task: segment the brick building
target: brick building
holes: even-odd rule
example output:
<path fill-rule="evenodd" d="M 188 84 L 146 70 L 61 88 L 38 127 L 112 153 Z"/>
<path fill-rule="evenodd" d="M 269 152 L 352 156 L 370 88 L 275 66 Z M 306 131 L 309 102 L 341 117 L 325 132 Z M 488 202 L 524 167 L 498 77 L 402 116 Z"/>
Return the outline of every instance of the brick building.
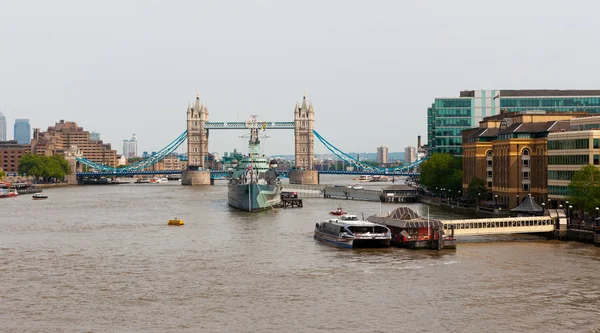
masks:
<path fill-rule="evenodd" d="M 47 132 L 41 132 L 40 129 L 34 129 L 33 139 L 31 141 L 31 150 L 34 154 L 50 156 L 56 154 L 62 154 L 69 149 L 70 146 L 75 146 L 82 151 L 83 157 L 94 162 L 116 167 L 117 165 L 117 157 L 116 150 L 111 149 L 111 144 L 105 144 L 100 140 L 90 140 L 90 132 L 84 130 L 74 122 L 61 120 L 54 126 L 48 127 Z"/>
<path fill-rule="evenodd" d="M 11 140 L 9 141 L 0 141 L 0 169 L 2 169 L 8 173 L 17 173 L 19 165 L 19 160 L 26 154 L 30 153 L 31 149 L 31 145 L 27 144 L 20 144 L 15 140 Z"/>

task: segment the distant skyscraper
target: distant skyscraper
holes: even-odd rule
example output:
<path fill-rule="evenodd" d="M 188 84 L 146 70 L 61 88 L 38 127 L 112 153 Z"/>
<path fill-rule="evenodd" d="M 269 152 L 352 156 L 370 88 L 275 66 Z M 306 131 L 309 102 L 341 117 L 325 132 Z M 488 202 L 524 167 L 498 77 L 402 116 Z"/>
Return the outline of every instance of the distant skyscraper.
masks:
<path fill-rule="evenodd" d="M 30 144 L 31 140 L 31 128 L 29 123 L 29 119 L 15 119 L 14 130 L 14 140 L 15 140 L 20 144 Z"/>
<path fill-rule="evenodd" d="M 0 141 L 5 141 L 8 139 L 6 138 L 7 130 L 6 119 L 2 112 L 0 112 Z"/>
<path fill-rule="evenodd" d="M 417 159 L 417 150 L 415 147 L 409 146 L 405 148 L 405 153 L 404 157 L 405 163 L 411 163 L 416 161 Z"/>
<path fill-rule="evenodd" d="M 388 149 L 387 147 L 382 145 L 383 146 L 378 147 L 377 150 L 377 162 L 381 164 L 389 163 L 388 162 Z"/>
<path fill-rule="evenodd" d="M 123 140 L 123 155 L 129 158 L 133 157 L 137 157 L 137 138 L 134 133 L 132 137 L 133 138 Z"/>
<path fill-rule="evenodd" d="M 99 141 L 100 139 L 100 133 L 96 132 L 92 132 L 94 131 L 90 132 L 90 140 L 95 140 Z"/>

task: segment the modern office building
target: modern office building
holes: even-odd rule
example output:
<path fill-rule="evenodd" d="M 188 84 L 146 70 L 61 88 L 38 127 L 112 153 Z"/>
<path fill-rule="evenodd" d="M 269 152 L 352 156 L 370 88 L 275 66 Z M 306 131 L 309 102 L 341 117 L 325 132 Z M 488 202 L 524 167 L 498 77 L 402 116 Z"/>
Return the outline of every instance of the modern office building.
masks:
<path fill-rule="evenodd" d="M 56 154 L 64 154 L 71 146 L 75 146 L 82 151 L 83 157 L 94 162 L 116 167 L 117 166 L 116 151 L 111 149 L 111 144 L 105 144 L 101 141 L 90 140 L 89 136 L 89 132 L 80 127 L 74 122 L 61 120 L 53 126 L 48 127 L 47 132 L 41 132 L 39 128 L 34 128 L 33 135 L 31 142 L 31 151 L 35 154 L 50 156 Z"/>
<path fill-rule="evenodd" d="M 0 110 L 0 141 L 6 141 L 7 139 L 7 129 L 6 118 L 2 112 Z"/>
<path fill-rule="evenodd" d="M 388 163 L 388 149 L 386 146 L 382 145 L 383 146 L 377 147 L 377 162 L 380 164 L 384 164 Z"/>
<path fill-rule="evenodd" d="M 100 139 L 100 133 L 96 132 L 92 132 L 94 131 L 90 132 L 90 140 L 95 140 L 99 141 Z"/>
<path fill-rule="evenodd" d="M 31 140 L 31 129 L 29 121 L 29 119 L 15 119 L 14 130 L 14 140 L 15 140 L 20 144 L 30 144 Z"/>
<path fill-rule="evenodd" d="M 552 112 L 565 112 L 582 111 L 594 114 L 600 114 L 600 90 L 471 90 L 467 91 L 461 91 L 458 97 L 436 98 L 427 113 L 428 139 L 428 153 L 449 153 L 459 157 L 462 153 L 462 131 L 476 126 L 485 117 L 496 115 L 502 110 L 509 112 L 514 112 L 540 110 Z"/>
<path fill-rule="evenodd" d="M 564 205 L 568 195 L 569 195 L 568 186 L 573 175 L 585 165 L 594 165 L 600 168 L 600 116 L 591 116 L 571 119 L 569 131 L 548 134 L 548 195 L 549 203 L 552 207 L 556 207 L 560 204 Z"/>
<path fill-rule="evenodd" d="M 135 134 L 134 135 L 133 133 L 132 138 L 123 140 L 123 155 L 127 158 L 138 157 L 137 150 L 137 138 Z"/>
<path fill-rule="evenodd" d="M 550 134 L 567 130 L 570 125 L 569 120 L 578 116 L 585 116 L 586 112 L 575 112 L 571 113 L 557 112 L 527 111 L 524 112 L 504 112 L 498 115 L 487 117 L 479 123 L 479 127 L 464 131 L 462 148 L 463 166 L 463 190 L 465 194 L 469 184 L 475 177 L 485 181 L 489 196 L 480 200 L 489 200 L 506 209 L 515 208 L 529 193 L 539 205 L 547 201 L 548 138 Z"/>
<path fill-rule="evenodd" d="M 417 159 L 417 148 L 410 146 L 409 146 L 405 148 L 404 162 L 407 163 L 411 163 L 416 161 Z"/>
<path fill-rule="evenodd" d="M 0 141 L 0 169 L 2 169 L 8 173 L 17 173 L 19 165 L 19 160 L 26 154 L 30 153 L 31 149 L 31 144 L 20 144 L 14 140 L 10 141 Z"/>

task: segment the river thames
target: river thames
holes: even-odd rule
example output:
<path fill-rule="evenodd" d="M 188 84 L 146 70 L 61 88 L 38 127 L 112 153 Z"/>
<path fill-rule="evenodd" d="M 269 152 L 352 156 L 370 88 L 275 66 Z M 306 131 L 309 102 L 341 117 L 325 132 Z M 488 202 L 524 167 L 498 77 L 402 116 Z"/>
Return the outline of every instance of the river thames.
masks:
<path fill-rule="evenodd" d="M 341 204 L 345 211 L 365 216 L 380 212 L 380 203 L 325 199 L 305 199 L 304 208 L 271 211 L 251 214 L 227 207 L 225 182 L 203 187 L 183 187 L 171 181 L 167 184 L 150 184 L 68 187 L 44 190 L 49 200 L 33 202 L 30 195 L 0 200 L 0 332 L 411 332 L 600 332 L 600 248 L 583 243 L 550 241 L 533 236 L 520 235 L 462 239 L 456 250 L 430 251 L 412 251 L 396 248 L 347 250 L 320 243 L 313 239 L 313 225 Z M 186 221 L 182 227 L 167 226 L 167 220 L 176 216 Z M 431 207 L 430 217 L 456 217 Z M 354 182 L 349 178 L 322 177 L 323 182 Z M 427 208 L 419 204 L 409 205 L 424 214 Z M 383 211 L 393 210 L 398 204 L 383 204 Z"/>

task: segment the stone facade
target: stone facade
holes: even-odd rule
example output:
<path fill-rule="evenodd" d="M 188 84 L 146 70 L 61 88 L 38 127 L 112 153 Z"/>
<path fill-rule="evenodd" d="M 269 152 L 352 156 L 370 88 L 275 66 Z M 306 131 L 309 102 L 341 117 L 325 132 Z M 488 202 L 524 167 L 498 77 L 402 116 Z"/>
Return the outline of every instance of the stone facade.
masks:
<path fill-rule="evenodd" d="M 212 184 L 210 176 L 210 171 L 201 171 L 187 170 L 183 171 L 181 185 L 210 185 Z"/>
<path fill-rule="evenodd" d="M 187 125 L 188 135 L 187 139 L 188 145 L 188 169 L 205 169 L 205 161 L 208 155 L 208 130 L 205 129 L 205 123 L 208 121 L 209 115 L 208 107 L 200 102 L 199 96 L 197 96 L 194 106 L 192 107 L 188 104 L 187 115 Z"/>
<path fill-rule="evenodd" d="M 295 129 L 295 168 L 302 170 L 312 170 L 314 163 L 314 135 L 313 131 L 314 127 L 314 110 L 311 102 L 307 107 L 306 95 L 304 95 L 302 103 L 300 107 L 297 102 L 294 113 Z"/>
<path fill-rule="evenodd" d="M 319 184 L 319 172 L 316 170 L 291 170 L 289 176 L 289 180 L 290 184 L 294 184 L 313 185 Z"/>

